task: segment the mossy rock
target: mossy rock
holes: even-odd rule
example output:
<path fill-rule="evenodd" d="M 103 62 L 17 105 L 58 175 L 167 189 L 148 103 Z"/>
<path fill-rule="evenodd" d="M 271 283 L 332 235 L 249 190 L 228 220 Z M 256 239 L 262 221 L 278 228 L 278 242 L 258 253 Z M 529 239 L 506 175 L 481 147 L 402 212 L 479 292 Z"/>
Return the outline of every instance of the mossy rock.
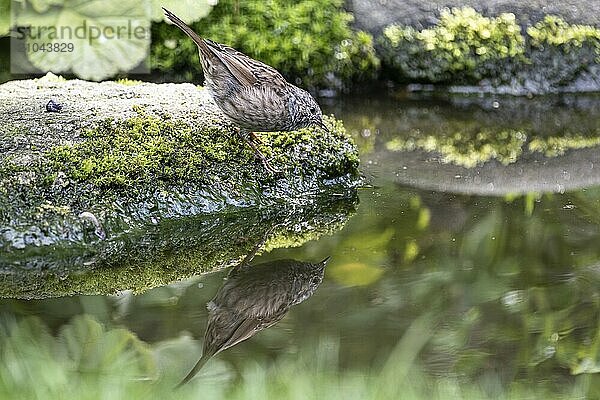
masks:
<path fill-rule="evenodd" d="M 110 264 L 121 258 L 120 247 L 154 226 L 188 217 L 237 214 L 243 211 L 302 213 L 332 199 L 353 198 L 360 181 L 357 150 L 340 122 L 331 117 L 325 118 L 331 132 L 309 129 L 283 133 L 261 133 L 261 149 L 283 173 L 280 177 L 269 174 L 242 141 L 203 88 L 188 84 L 166 84 L 69 81 L 48 75 L 41 79 L 8 82 L 0 87 L 0 266 L 18 265 L 30 268 L 46 264 L 44 256 L 50 251 L 63 260 L 92 252 L 105 254 L 97 264 Z M 63 105 L 61 112 L 46 112 L 45 106 L 50 99 Z M 108 242 L 115 246 L 112 253 L 103 252 Z"/>
<path fill-rule="evenodd" d="M 600 91 L 600 28 L 589 25 L 568 24 L 561 17 L 549 15 L 523 29 L 518 22 L 518 17 L 511 13 L 503 13 L 497 16 L 485 16 L 468 7 L 443 10 L 436 24 L 421 31 L 410 26 L 395 24 L 387 26 L 378 40 L 383 65 L 389 78 L 403 82 L 426 82 L 453 85 L 453 91 L 486 91 L 515 94 L 535 94 L 571 91 Z M 457 87 L 457 85 L 471 85 L 471 87 Z"/>

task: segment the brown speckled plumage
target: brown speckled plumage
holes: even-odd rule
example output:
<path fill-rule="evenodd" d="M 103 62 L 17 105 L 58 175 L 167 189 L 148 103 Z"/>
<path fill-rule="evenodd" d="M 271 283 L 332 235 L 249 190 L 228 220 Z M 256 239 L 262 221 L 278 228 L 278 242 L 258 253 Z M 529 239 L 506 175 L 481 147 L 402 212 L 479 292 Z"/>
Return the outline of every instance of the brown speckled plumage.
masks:
<path fill-rule="evenodd" d="M 290 131 L 312 126 L 317 126 L 327 129 L 322 120 L 322 113 L 316 101 L 308 92 L 287 82 L 277 70 L 230 47 L 202 38 L 174 14 L 163 8 L 167 18 L 189 36 L 197 44 L 206 81 L 205 85 L 211 92 L 216 104 L 229 119 L 242 130 L 241 135 L 254 150 L 269 172 L 277 172 L 249 138 L 248 132 Z"/>

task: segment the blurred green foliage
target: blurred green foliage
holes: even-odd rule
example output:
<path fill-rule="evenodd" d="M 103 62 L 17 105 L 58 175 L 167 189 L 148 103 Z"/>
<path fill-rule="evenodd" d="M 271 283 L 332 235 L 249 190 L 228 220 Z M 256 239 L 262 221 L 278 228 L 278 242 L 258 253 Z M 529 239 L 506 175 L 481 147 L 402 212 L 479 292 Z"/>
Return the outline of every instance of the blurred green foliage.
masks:
<path fill-rule="evenodd" d="M 121 328 L 107 329 L 91 317 L 83 315 L 74 317 L 69 324 L 64 325 L 56 336 L 38 319 L 34 317 L 18 321 L 4 320 L 0 326 L 0 353 L 4 364 L 0 371 L 0 396 L 5 399 L 16 398 L 29 399 L 94 398 L 101 393 L 107 395 L 111 392 L 116 393 L 114 389 L 105 385 L 109 381 L 117 386 L 129 384 L 135 379 L 155 377 L 157 372 L 155 360 L 149 347 L 128 330 Z M 31 385 L 32 379 L 37 382 Z"/>
<path fill-rule="evenodd" d="M 192 355 L 190 351 L 199 352 L 199 347 L 186 336 L 149 345 L 138 339 L 134 334 L 123 328 L 106 328 L 91 316 L 77 316 L 61 327 L 59 334 L 54 336 L 40 320 L 34 317 L 15 322 L 3 323 L 4 336 L 0 342 L 7 368 L 0 368 L 0 394 L 5 398 L 33 399 L 64 398 L 98 399 L 111 398 L 135 398 L 196 399 L 201 394 L 203 399 L 291 398 L 364 399 L 513 399 L 534 398 L 563 399 L 597 394 L 598 387 L 586 377 L 577 378 L 573 383 L 557 388 L 548 383 L 536 386 L 517 381 L 503 388 L 496 382 L 482 379 L 473 384 L 462 377 L 432 377 L 423 372 L 415 357 L 431 338 L 431 321 L 425 316 L 414 320 L 393 349 L 382 366 L 365 373 L 342 368 L 339 362 L 340 341 L 330 337 L 324 337 L 298 355 L 283 355 L 268 367 L 262 368 L 251 362 L 245 364 L 239 372 L 244 378 L 238 381 L 230 378 L 225 366 L 215 361 L 210 369 L 218 375 L 202 376 L 176 391 L 173 386 L 181 369 L 181 361 Z M 29 384 L 34 377 L 37 383 Z"/>
<path fill-rule="evenodd" d="M 375 76 L 379 62 L 374 50 L 371 36 L 363 31 L 355 32 L 349 27 L 353 17 L 343 10 L 343 1 L 339 0 L 290 2 L 285 0 L 271 0 L 262 2 L 250 2 L 234 0 L 221 0 L 207 17 L 192 24 L 192 28 L 202 36 L 235 48 L 278 69 L 293 83 L 306 87 L 338 87 Z M 188 81 L 201 75 L 197 46 L 174 26 L 162 23 L 153 25 L 151 57 L 153 68 L 166 72 L 180 74 Z"/>

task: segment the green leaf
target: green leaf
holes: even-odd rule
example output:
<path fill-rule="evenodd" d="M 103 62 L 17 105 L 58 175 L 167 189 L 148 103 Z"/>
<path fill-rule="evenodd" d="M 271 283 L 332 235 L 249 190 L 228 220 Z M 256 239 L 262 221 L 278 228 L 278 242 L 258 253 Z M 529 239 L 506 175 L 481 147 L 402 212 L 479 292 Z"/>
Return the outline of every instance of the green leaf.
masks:
<path fill-rule="evenodd" d="M 207 16 L 211 10 L 213 5 L 218 2 L 215 0 L 152 0 L 151 15 L 152 21 L 160 22 L 161 21 L 166 21 L 162 7 L 164 7 L 175 14 L 188 24 Z"/>
<path fill-rule="evenodd" d="M 64 4 L 64 0 L 29 0 L 30 3 L 34 10 L 39 13 L 43 13 L 47 11 L 50 7 L 55 6 L 59 6 Z"/>
<path fill-rule="evenodd" d="M 156 375 L 155 363 L 151 352 L 144 343 L 128 330 L 119 328 L 105 331 L 102 325 L 88 315 L 82 315 L 76 317 L 61 330 L 58 341 L 64 348 L 63 353 L 77 371 L 82 372 L 88 372 L 103 373 L 109 375 L 115 371 L 121 371 L 118 373 L 128 375 L 132 378 L 147 377 L 152 377 Z"/>
<path fill-rule="evenodd" d="M 65 0 L 62 6 L 46 7 L 50 2 L 35 4 L 25 3 L 16 10 L 16 21 L 19 26 L 32 26 L 30 33 L 26 38 L 27 56 L 32 65 L 45 72 L 63 73 L 71 71 L 79 77 L 91 80 L 101 80 L 132 69 L 142 62 L 147 55 L 150 42 L 150 24 L 148 7 L 140 0 L 128 2 L 93 0 Z M 46 12 L 36 12 L 43 9 Z"/>
<path fill-rule="evenodd" d="M 10 11 L 10 0 L 0 0 L 0 36 L 4 36 L 8 34 L 11 26 Z"/>

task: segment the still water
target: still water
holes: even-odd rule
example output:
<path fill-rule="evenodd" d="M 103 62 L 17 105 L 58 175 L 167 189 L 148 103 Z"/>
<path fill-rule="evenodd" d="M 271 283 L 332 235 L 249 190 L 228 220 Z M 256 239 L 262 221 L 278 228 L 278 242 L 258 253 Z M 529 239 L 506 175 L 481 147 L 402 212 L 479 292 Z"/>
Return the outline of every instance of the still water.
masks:
<path fill-rule="evenodd" d="M 600 395 L 600 160 L 600 97 L 567 96 L 530 99 L 452 96 L 430 93 L 383 92 L 379 94 L 360 94 L 330 101 L 325 110 L 342 119 L 359 146 L 365 181 L 355 200 L 330 205 L 336 216 L 327 235 L 296 243 L 296 247 L 276 248 L 246 260 L 258 269 L 223 270 L 136 293 L 127 291 L 105 296 L 74 296 L 29 300 L 1 299 L 0 398 L 330 398 L 427 399 L 533 398 L 598 399 Z M 189 383 L 173 392 L 173 388 L 200 358 L 208 324 L 214 355 Z M 251 319 L 239 306 L 260 308 L 262 317 Z M 231 308 L 239 308 L 235 318 L 217 310 Z M 232 327 L 227 319 L 244 318 L 245 324 Z M 265 305 L 263 293 L 274 300 Z M 268 306 L 278 309 L 266 316 Z"/>

